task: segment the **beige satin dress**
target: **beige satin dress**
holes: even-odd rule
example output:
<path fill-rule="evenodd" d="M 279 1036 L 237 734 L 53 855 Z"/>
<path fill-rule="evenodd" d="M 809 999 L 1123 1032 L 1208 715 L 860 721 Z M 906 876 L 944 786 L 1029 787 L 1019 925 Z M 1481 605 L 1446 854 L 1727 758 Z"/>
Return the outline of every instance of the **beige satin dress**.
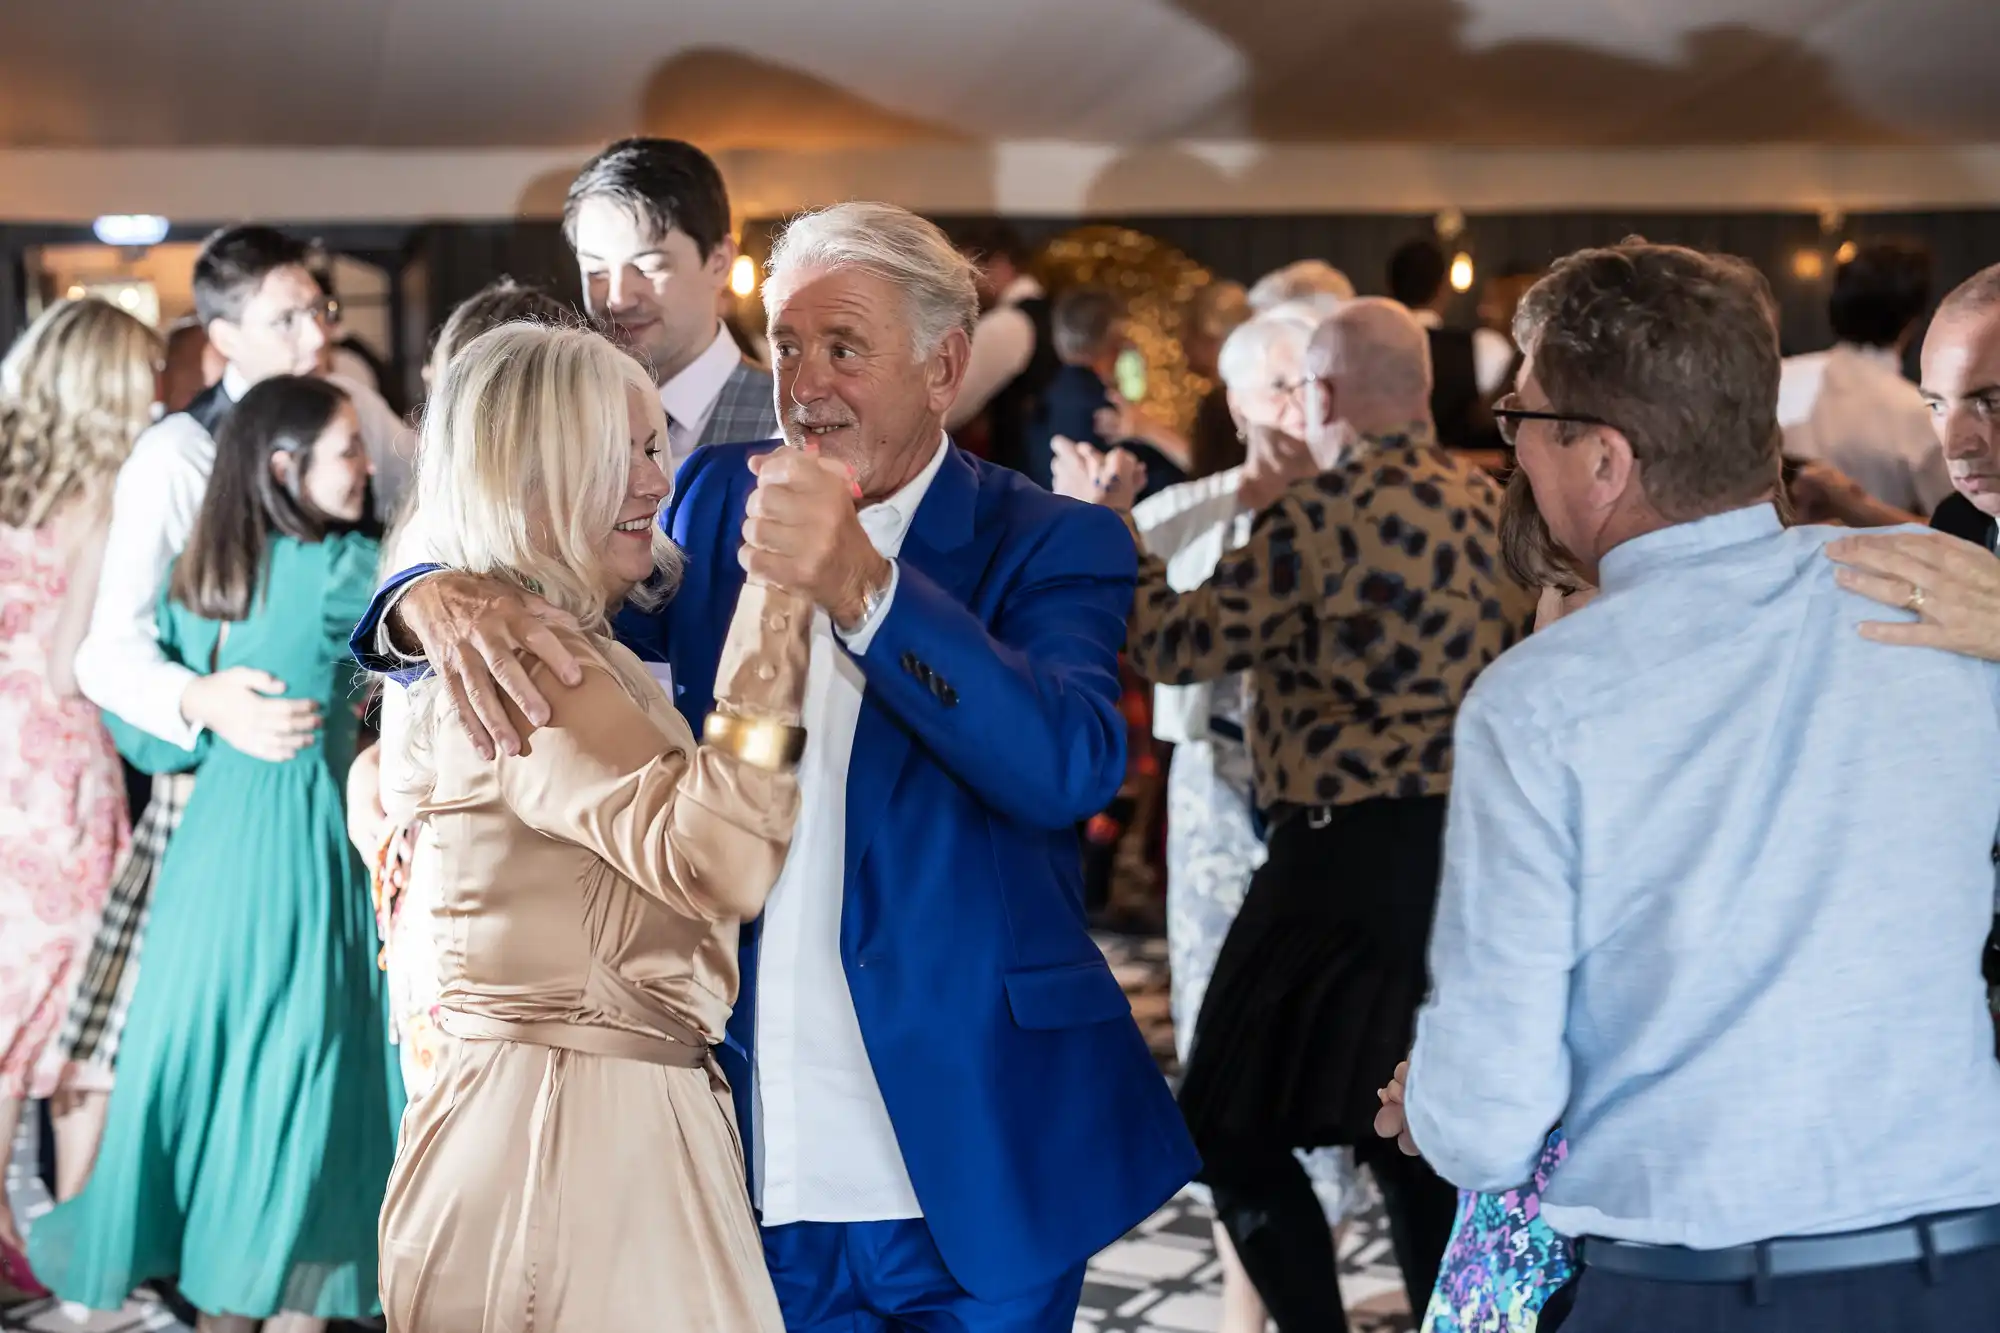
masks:
<path fill-rule="evenodd" d="M 434 785 L 419 805 L 436 838 L 439 877 L 435 915 L 445 1040 L 435 1085 L 407 1110 L 381 1225 L 383 1303 L 392 1333 L 599 1333 L 782 1329 L 749 1200 L 729 1093 L 707 1050 L 721 1040 L 738 984 L 738 922 L 759 912 L 785 858 L 799 803 L 795 781 L 702 745 L 635 658 L 610 640 L 571 635 L 567 644 L 585 666 L 575 689 L 536 671 L 553 714 L 514 757 L 481 760 L 450 716 L 434 728 Z M 805 687 L 812 608 L 789 593 L 746 585 L 717 672 L 717 708 L 796 724 Z"/>

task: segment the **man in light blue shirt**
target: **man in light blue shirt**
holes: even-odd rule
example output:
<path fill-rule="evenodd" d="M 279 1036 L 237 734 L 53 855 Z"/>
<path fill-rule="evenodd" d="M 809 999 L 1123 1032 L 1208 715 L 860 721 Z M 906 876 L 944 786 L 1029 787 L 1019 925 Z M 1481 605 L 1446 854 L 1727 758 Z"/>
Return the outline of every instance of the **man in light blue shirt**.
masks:
<path fill-rule="evenodd" d="M 1561 1123 L 1570 1151 L 1542 1198 L 1543 1216 L 1579 1244 L 1584 1270 L 1564 1332 L 1767 1329 L 1916 1331 L 2000 1327 L 2000 1091 L 1979 963 L 1993 908 L 2000 801 L 2000 668 L 1964 657 L 1886 648 L 1856 632 L 1879 608 L 1840 589 L 1821 549 L 1839 530 L 1783 528 L 1776 510 L 1778 354 L 1768 287 L 1742 262 L 1635 242 L 1568 258 L 1525 301 L 1518 329 L 1527 354 L 1516 399 L 1495 408 L 1518 452 L 1508 552 L 1523 575 L 1562 574 L 1600 590 L 1595 600 L 1507 653 L 1481 676 L 1461 711 L 1431 978 L 1404 1089 L 1409 1137 L 1439 1173 L 1462 1187 L 1491 1192 L 1527 1183 L 1548 1130 Z"/>

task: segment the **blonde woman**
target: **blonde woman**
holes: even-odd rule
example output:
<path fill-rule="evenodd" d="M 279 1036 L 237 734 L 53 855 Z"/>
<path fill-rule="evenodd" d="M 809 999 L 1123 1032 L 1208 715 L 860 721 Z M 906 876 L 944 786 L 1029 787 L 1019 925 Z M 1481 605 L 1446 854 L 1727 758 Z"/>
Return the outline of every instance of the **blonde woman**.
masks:
<path fill-rule="evenodd" d="M 374 902 L 391 1002 L 391 1036 L 398 1048 L 405 1090 L 412 1099 L 430 1089 L 444 1036 L 436 1027 L 438 991 L 437 950 L 431 906 L 436 885 L 434 841 L 407 801 L 384 802 L 384 790 L 408 792 L 411 785 L 399 762 L 406 749 L 408 705 L 404 690 L 391 687 L 383 694 L 377 716 L 380 741 L 358 757 L 348 776 L 350 838 L 370 864 Z M 578 323 L 575 313 L 548 293 L 503 278 L 480 290 L 456 308 L 441 329 L 423 373 L 426 385 L 434 388 L 457 353 L 481 335 L 510 322 L 527 321 L 553 326 Z M 417 497 L 412 489 L 384 542 L 384 574 L 430 557 L 429 545 L 409 522 Z"/>
<path fill-rule="evenodd" d="M 95 300 L 59 301 L 35 321 L 0 365 L 0 737 L 0 891 L 0 1152 L 12 1143 L 25 1100 L 53 1095 L 61 1073 L 53 1040 L 97 924 L 115 864 L 129 836 L 118 756 L 95 708 L 79 696 L 72 673 L 74 652 L 88 621 L 107 535 L 111 483 L 155 404 L 160 344 L 150 328 L 114 306 Z M 32 1291 L 15 1222 L 0 1196 L 0 1282 Z"/>
<path fill-rule="evenodd" d="M 578 624 L 556 634 L 581 666 L 565 681 L 538 664 L 530 671 L 551 712 L 513 752 L 482 759 L 434 682 L 414 689 L 408 751 L 415 810 L 435 837 L 443 1047 L 434 1087 L 409 1108 L 381 1226 L 383 1305 L 395 1333 L 471 1333 L 472 1329 L 779 1330 L 781 1315 L 764 1265 L 728 1094 L 712 1058 L 737 990 L 737 925 L 760 910 L 787 852 L 798 804 L 795 778 L 812 608 L 802 596 L 753 583 L 744 587 L 723 652 L 702 745 L 637 658 L 610 638 L 608 617 L 623 601 L 658 602 L 679 574 L 679 556 L 658 530 L 667 429 L 656 391 L 640 365 L 589 331 L 512 324 L 482 336 L 457 356 L 438 384 L 422 435 L 418 521 L 444 564 L 518 583 Z"/>

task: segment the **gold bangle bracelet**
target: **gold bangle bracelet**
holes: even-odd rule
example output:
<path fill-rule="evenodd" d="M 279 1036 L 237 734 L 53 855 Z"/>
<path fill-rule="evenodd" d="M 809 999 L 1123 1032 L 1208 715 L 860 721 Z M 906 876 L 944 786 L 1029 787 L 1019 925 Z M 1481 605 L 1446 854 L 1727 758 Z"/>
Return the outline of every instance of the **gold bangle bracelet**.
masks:
<path fill-rule="evenodd" d="M 805 748 L 807 728 L 767 720 L 742 717 L 711 711 L 704 721 L 703 743 L 731 753 L 747 764 L 775 772 L 788 772 L 796 768 Z"/>

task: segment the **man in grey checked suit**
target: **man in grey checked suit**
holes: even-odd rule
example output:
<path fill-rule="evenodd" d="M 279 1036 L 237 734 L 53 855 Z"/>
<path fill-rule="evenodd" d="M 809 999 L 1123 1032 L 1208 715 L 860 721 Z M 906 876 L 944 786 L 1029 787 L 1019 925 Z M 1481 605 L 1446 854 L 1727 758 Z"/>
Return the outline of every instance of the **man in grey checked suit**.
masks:
<path fill-rule="evenodd" d="M 777 436 L 772 375 L 746 360 L 717 312 L 737 254 L 725 185 L 715 164 L 694 145 L 671 139 L 635 138 L 613 143 L 584 167 L 567 192 L 563 232 L 577 254 L 587 310 L 597 322 L 652 368 L 668 421 L 669 449 L 673 471 L 701 444 L 754 442 Z"/>

